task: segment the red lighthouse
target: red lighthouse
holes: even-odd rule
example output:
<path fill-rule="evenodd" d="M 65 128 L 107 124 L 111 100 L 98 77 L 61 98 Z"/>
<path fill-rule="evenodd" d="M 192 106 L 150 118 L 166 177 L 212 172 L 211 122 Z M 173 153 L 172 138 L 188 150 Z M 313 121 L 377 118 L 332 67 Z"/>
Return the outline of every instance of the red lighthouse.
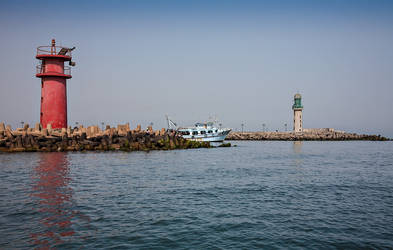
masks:
<path fill-rule="evenodd" d="M 45 129 L 49 123 L 54 128 L 67 128 L 67 104 L 66 83 L 66 79 L 71 78 L 71 68 L 68 66 L 64 66 L 64 62 L 68 61 L 70 66 L 74 66 L 76 64 L 71 61 L 72 57 L 71 52 L 75 48 L 57 47 L 53 38 L 51 46 L 41 46 L 37 48 L 37 53 L 36 57 L 41 62 L 37 67 L 36 77 L 41 78 L 41 99 L 40 122 Z"/>

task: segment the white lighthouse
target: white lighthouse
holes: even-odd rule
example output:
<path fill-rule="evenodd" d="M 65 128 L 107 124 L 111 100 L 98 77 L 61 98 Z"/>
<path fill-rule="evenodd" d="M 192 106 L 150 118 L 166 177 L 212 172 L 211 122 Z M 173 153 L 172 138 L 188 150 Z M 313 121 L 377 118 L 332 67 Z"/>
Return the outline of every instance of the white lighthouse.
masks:
<path fill-rule="evenodd" d="M 301 101 L 301 96 L 298 92 L 294 97 L 294 103 L 292 107 L 292 108 L 294 112 L 294 122 L 293 131 L 296 132 L 303 132 L 302 117 L 303 119 L 302 114 L 303 107 Z"/>

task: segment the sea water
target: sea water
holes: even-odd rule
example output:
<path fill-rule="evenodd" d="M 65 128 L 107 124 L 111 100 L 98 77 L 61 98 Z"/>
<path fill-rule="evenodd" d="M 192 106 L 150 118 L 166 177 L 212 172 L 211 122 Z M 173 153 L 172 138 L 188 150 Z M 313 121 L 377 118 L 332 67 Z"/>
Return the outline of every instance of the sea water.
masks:
<path fill-rule="evenodd" d="M 54 248 L 195 249 L 310 248 L 393 248 L 393 142 L 290 142 L 248 141 L 244 142 L 231 142 L 238 147 L 145 152 L 29 153 L 0 153 L 0 248 Z"/>

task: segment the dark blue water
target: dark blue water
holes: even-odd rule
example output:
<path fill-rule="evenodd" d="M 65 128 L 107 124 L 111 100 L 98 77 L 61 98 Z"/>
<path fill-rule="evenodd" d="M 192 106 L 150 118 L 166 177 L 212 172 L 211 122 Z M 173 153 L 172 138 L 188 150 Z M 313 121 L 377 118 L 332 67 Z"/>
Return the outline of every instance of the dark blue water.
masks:
<path fill-rule="evenodd" d="M 393 142 L 305 142 L 301 143 L 285 142 L 235 142 L 239 147 L 226 148 L 126 153 L 34 153 L 0 154 L 0 248 L 145 248 L 229 249 L 272 248 L 393 248 Z"/>

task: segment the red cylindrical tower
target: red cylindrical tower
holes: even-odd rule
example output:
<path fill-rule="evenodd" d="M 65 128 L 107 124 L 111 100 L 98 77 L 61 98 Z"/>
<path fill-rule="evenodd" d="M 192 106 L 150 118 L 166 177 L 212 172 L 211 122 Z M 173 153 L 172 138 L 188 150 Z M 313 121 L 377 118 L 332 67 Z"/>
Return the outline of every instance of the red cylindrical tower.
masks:
<path fill-rule="evenodd" d="M 75 48 L 57 47 L 53 38 L 51 46 L 41 46 L 37 48 L 37 53 L 36 58 L 42 61 L 37 67 L 36 77 L 41 78 L 41 99 L 40 122 L 45 129 L 49 123 L 54 128 L 67 128 L 67 104 L 66 83 L 66 79 L 71 78 L 71 68 L 68 66 L 64 66 L 64 62 L 69 61 L 69 65 L 73 66 L 76 64 L 71 61 L 72 57 L 71 52 Z"/>

